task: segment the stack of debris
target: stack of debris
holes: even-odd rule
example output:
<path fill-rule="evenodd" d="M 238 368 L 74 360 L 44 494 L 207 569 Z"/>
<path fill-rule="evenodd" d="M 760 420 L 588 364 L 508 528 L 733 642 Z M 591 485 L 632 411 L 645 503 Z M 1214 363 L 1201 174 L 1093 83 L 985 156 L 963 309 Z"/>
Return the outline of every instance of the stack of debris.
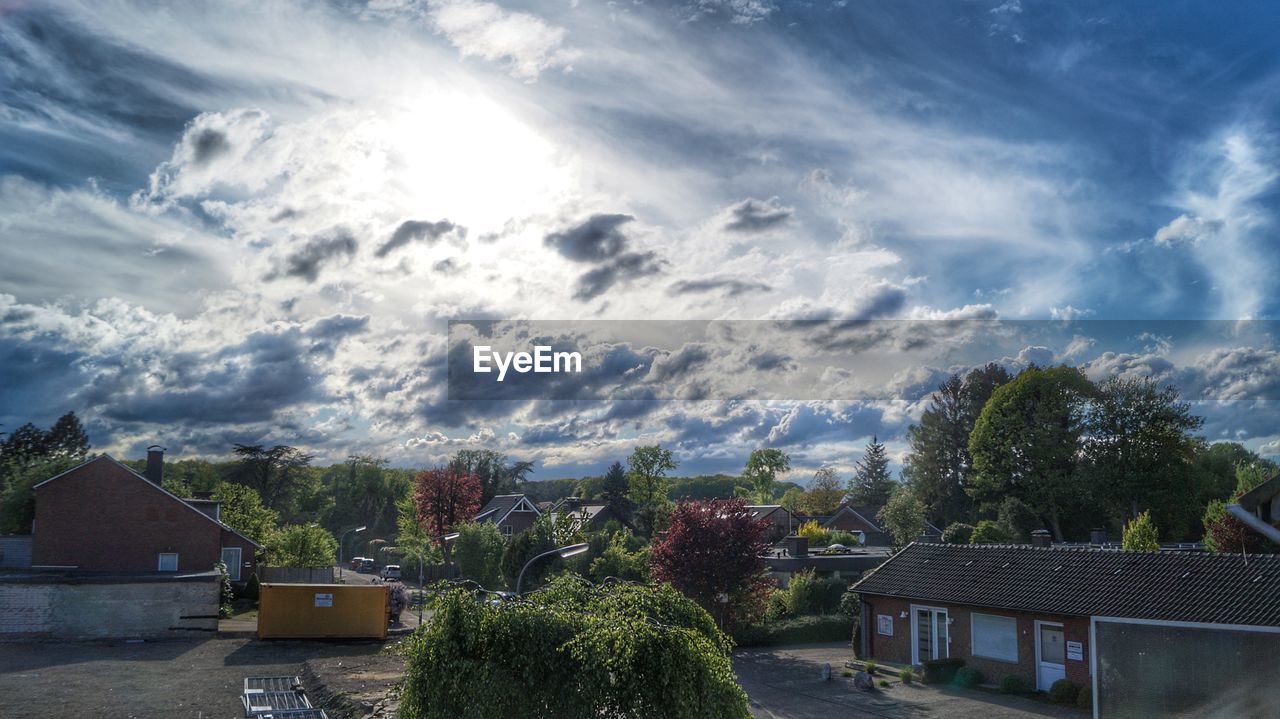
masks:
<path fill-rule="evenodd" d="M 322 710 L 313 708 L 304 691 L 299 676 L 286 677 L 249 677 L 244 680 L 244 689 L 241 699 L 245 712 L 245 716 L 251 719 L 328 719 Z"/>

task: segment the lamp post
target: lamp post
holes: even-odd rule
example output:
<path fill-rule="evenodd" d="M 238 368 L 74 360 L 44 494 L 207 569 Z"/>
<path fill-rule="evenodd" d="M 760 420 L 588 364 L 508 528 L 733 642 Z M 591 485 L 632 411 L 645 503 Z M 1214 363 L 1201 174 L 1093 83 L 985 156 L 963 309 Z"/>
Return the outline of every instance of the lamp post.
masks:
<path fill-rule="evenodd" d="M 365 530 L 368 526 L 360 526 L 358 527 L 347 530 L 340 535 L 339 546 L 339 578 L 343 578 L 344 574 L 343 573 L 344 569 L 343 565 L 344 561 L 344 543 L 346 535 L 353 532 L 360 532 Z"/>
<path fill-rule="evenodd" d="M 418 559 L 419 567 L 418 579 L 419 589 L 419 608 L 418 623 L 420 627 L 422 623 L 424 604 L 424 568 L 427 545 L 424 543 L 423 550 Z M 454 532 L 436 537 L 431 539 L 443 543 L 455 540 L 460 536 L 460 532 Z"/>
<path fill-rule="evenodd" d="M 518 597 L 521 593 L 521 587 L 524 575 L 527 569 L 538 560 L 555 554 L 562 558 L 566 558 L 580 554 L 588 550 L 590 544 L 584 543 L 580 543 L 547 551 L 535 556 L 526 562 L 519 573 L 515 593 Z"/>

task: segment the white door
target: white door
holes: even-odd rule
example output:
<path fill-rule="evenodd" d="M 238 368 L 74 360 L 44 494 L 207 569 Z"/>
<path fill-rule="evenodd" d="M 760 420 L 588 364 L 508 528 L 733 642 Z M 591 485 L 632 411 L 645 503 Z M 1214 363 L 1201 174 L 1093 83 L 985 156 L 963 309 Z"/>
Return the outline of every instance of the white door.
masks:
<path fill-rule="evenodd" d="M 229 578 L 233 581 L 240 581 L 241 575 L 241 548 L 237 547 L 224 547 L 221 551 L 221 561 L 227 568 Z"/>
<path fill-rule="evenodd" d="M 1065 667 L 1066 655 L 1065 640 L 1063 624 L 1036 621 L 1037 690 L 1048 691 L 1054 682 L 1066 677 Z"/>
<path fill-rule="evenodd" d="M 912 607 L 913 665 L 929 660 L 949 657 L 949 626 L 947 610 L 924 607 Z"/>

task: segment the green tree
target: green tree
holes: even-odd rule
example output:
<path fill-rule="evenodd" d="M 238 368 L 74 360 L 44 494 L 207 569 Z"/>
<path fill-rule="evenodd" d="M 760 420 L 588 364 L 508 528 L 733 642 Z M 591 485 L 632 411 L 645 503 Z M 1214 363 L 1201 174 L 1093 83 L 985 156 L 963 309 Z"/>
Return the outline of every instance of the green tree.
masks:
<path fill-rule="evenodd" d="M 459 472 L 477 477 L 481 486 L 481 502 L 482 506 L 495 496 L 502 494 L 513 493 L 526 481 L 527 475 L 533 471 L 533 463 L 525 461 L 510 462 L 505 454 L 489 449 L 459 450 L 450 461 L 449 465 Z"/>
<path fill-rule="evenodd" d="M 909 489 L 903 488 L 893 494 L 877 514 L 877 521 L 888 530 L 897 546 L 903 546 L 916 540 L 923 532 L 927 525 L 925 517 L 925 506 Z"/>
<path fill-rule="evenodd" d="M 969 449 L 975 469 L 969 490 L 979 500 L 995 500 L 1014 495 L 1034 508 L 1045 520 L 1057 540 L 1063 541 L 1062 521 L 1072 510 L 1088 504 L 1088 485 L 1081 480 L 1078 462 L 1088 400 L 1093 394 L 1093 386 L 1079 369 L 1061 366 L 1047 369 L 1030 368 L 1011 381 L 997 388 L 980 414 L 970 439 Z"/>
<path fill-rule="evenodd" d="M 845 495 L 845 491 L 834 469 L 829 467 L 823 467 L 816 471 L 808 489 L 804 494 L 799 504 L 806 514 L 815 515 L 829 515 L 834 513 L 839 507 Z"/>
<path fill-rule="evenodd" d="M 975 528 L 973 525 L 957 522 L 949 525 L 945 528 L 942 534 L 942 541 L 948 544 L 969 544 Z"/>
<path fill-rule="evenodd" d="M 966 491 L 972 472 L 972 461 L 969 451 L 970 436 L 984 406 L 996 388 L 1008 382 L 1012 378 L 1002 366 L 990 364 L 973 370 L 963 377 L 954 374 L 934 391 L 919 424 L 908 429 L 909 450 L 902 471 L 903 480 L 907 483 L 926 506 L 928 515 L 936 519 L 942 525 L 955 522 L 972 522 L 975 517 L 973 500 Z"/>
<path fill-rule="evenodd" d="M 423 565 L 441 561 L 441 555 L 432 538 L 418 518 L 416 506 L 412 497 L 405 496 L 397 502 L 397 530 L 396 545 L 399 555 L 412 564 L 414 574 Z"/>
<path fill-rule="evenodd" d="M 62 457 L 29 462 L 10 470 L 7 483 L 0 495 L 0 534 L 31 534 L 35 513 L 34 486 L 80 464 L 80 458 Z"/>
<path fill-rule="evenodd" d="M 1152 520 L 1149 511 L 1144 511 L 1125 525 L 1122 540 L 1122 548 L 1127 551 L 1155 551 L 1159 549 L 1158 532 L 1156 525 Z"/>
<path fill-rule="evenodd" d="M 629 496 L 630 487 L 626 473 L 620 462 L 614 462 L 604 476 L 600 489 L 601 497 L 614 515 L 624 523 L 630 522 L 631 517 L 634 507 Z"/>
<path fill-rule="evenodd" d="M 1006 529 L 997 522 L 990 520 L 980 520 L 970 535 L 970 544 L 1003 544 L 1011 542 L 1011 538 Z"/>
<path fill-rule="evenodd" d="M 337 541 L 330 532 L 317 524 L 289 525 L 273 532 L 268 537 L 266 543 L 266 557 L 270 566 L 315 568 L 330 567 L 335 564 L 338 545 Z"/>
<path fill-rule="evenodd" d="M 779 505 L 793 513 L 800 512 L 804 501 L 805 491 L 799 487 L 792 486 L 785 490 L 779 501 Z"/>
<path fill-rule="evenodd" d="M 234 453 L 238 459 L 234 472 L 235 481 L 254 489 L 265 506 L 287 517 L 294 511 L 294 503 L 304 494 L 314 478 L 306 471 L 314 456 L 287 445 L 278 445 L 268 448 L 261 445 L 251 445 L 235 444 Z"/>
<path fill-rule="evenodd" d="M 627 476 L 631 499 L 640 507 L 666 501 L 667 483 L 667 473 L 676 469 L 678 462 L 674 460 L 672 452 L 657 445 L 637 446 L 627 460 L 628 468 Z"/>
<path fill-rule="evenodd" d="M 212 498 L 221 502 L 220 516 L 223 523 L 259 544 L 264 544 L 275 529 L 279 519 L 278 513 L 264 506 L 256 491 L 249 487 L 224 481 L 214 489 Z"/>
<path fill-rule="evenodd" d="M 862 459 L 857 463 L 854 475 L 850 480 L 848 489 L 851 503 L 857 506 L 876 508 L 883 507 L 899 486 L 893 479 L 888 468 L 889 461 L 884 444 L 878 442 L 878 438 L 873 436 L 871 443 L 867 446 Z"/>
<path fill-rule="evenodd" d="M 643 582 L 648 581 L 648 549 L 632 535 L 630 531 L 624 529 L 612 534 L 604 551 L 590 563 L 588 575 L 591 580 L 598 583 L 610 577 L 625 580 Z"/>
<path fill-rule="evenodd" d="M 90 447 L 88 437 L 74 412 L 68 412 L 57 419 L 47 434 L 46 447 L 46 456 L 51 459 L 83 459 L 87 454 Z"/>
<path fill-rule="evenodd" d="M 502 561 L 505 547 L 504 539 L 498 526 L 491 522 L 461 524 L 457 529 L 459 536 L 453 543 L 453 556 L 463 576 L 476 582 L 487 589 L 496 590 L 501 584 Z"/>
<path fill-rule="evenodd" d="M 1009 541 L 1028 542 L 1032 531 L 1044 528 L 1044 523 L 1032 508 L 1016 497 L 1006 497 L 1000 504 L 997 517 L 997 522 Z"/>
<path fill-rule="evenodd" d="M 509 589 L 515 589 L 522 569 L 527 562 L 539 554 L 552 550 L 556 547 L 553 537 L 553 528 L 548 518 L 543 514 L 531 528 L 512 537 L 507 543 L 501 562 L 501 573 Z M 545 577 L 549 576 L 563 565 L 560 558 L 553 556 L 544 559 L 530 567 L 524 578 L 523 591 L 528 591 L 539 586 Z"/>
<path fill-rule="evenodd" d="M 777 449 L 766 448 L 752 451 L 746 463 L 742 477 L 748 482 L 755 493 L 755 498 L 758 504 L 771 504 L 774 500 L 774 484 L 777 476 L 790 471 L 790 459 L 787 454 Z"/>

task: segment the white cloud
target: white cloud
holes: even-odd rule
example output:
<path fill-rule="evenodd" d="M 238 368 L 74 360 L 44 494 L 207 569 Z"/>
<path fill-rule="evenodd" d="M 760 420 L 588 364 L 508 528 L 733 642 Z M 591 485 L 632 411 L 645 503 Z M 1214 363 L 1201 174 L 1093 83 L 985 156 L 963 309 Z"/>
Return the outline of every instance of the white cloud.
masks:
<path fill-rule="evenodd" d="M 448 38 L 464 57 L 476 57 L 490 61 L 504 61 L 513 76 L 528 81 L 536 80 L 541 72 L 551 68 L 571 69 L 574 61 L 581 55 L 579 51 L 563 46 L 567 31 L 528 13 L 507 11 L 496 4 L 474 0 L 440 0 L 430 3 L 428 16 L 434 29 Z"/>
<path fill-rule="evenodd" d="M 1157 230 L 1154 236 L 1154 240 L 1157 245 L 1168 247 L 1181 243 L 1197 244 L 1221 232 L 1224 226 L 1224 222 L 1220 220 L 1208 220 L 1201 217 L 1181 214 L 1167 225 Z"/>

